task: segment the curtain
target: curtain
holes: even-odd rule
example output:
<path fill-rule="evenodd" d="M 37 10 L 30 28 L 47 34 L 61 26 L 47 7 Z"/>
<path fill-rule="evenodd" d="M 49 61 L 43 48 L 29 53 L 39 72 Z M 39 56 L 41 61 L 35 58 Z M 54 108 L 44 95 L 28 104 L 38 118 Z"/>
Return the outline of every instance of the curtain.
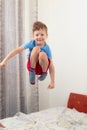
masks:
<path fill-rule="evenodd" d="M 9 60 L 6 67 L 3 69 L 0 68 L 0 118 L 4 118 L 9 116 L 13 116 L 16 113 L 20 111 L 26 113 L 34 112 L 39 110 L 39 106 L 38 87 L 38 82 L 36 78 L 36 86 L 32 87 L 29 83 L 29 79 L 28 81 L 29 75 L 26 66 L 27 62 L 26 53 L 28 52 L 24 51 L 23 52 L 17 55 Z M 0 61 L 2 61 L 7 54 L 11 51 L 17 47 L 21 45 L 26 41 L 31 39 L 32 35 L 32 25 L 35 20 L 37 20 L 37 0 L 0 0 Z"/>

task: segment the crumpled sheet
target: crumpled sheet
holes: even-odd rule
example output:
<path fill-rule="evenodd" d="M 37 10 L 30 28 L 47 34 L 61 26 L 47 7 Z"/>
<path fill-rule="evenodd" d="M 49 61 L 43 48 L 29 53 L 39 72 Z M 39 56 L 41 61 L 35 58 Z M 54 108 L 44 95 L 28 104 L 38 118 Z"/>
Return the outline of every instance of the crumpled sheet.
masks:
<path fill-rule="evenodd" d="M 10 117 L 0 120 L 0 124 L 1 122 L 5 127 L 6 128 L 1 128 L 0 130 L 87 130 L 87 114 L 83 113 L 81 113 L 75 110 L 76 109 L 71 109 L 64 107 L 60 106 L 62 107 L 51 108 L 38 112 L 33 113 L 29 114 L 25 114 L 20 112 L 15 115 L 12 117 Z"/>

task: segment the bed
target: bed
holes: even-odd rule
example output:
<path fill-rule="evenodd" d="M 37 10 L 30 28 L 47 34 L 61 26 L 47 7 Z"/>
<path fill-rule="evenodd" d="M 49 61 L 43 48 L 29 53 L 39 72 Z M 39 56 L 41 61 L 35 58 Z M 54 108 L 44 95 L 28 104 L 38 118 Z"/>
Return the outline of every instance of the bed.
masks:
<path fill-rule="evenodd" d="M 20 112 L 16 113 L 17 114 L 12 117 L 10 117 L 0 120 L 0 126 L 1 126 L 0 130 L 87 130 L 87 96 L 85 95 L 73 93 L 70 93 L 69 98 L 67 105 L 67 107 L 60 106 L 53 108 L 51 108 L 37 112 L 29 114 L 25 114 Z"/>

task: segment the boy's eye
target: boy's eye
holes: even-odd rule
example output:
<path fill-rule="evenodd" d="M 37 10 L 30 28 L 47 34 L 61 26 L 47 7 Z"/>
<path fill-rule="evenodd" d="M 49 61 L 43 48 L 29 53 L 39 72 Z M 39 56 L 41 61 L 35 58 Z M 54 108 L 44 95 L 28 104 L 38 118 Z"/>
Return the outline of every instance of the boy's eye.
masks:
<path fill-rule="evenodd" d="M 37 34 L 36 33 L 37 38 L 39 36 L 44 36 L 44 34 L 39 34 L 41 35 Z"/>
<path fill-rule="evenodd" d="M 39 36 L 37 33 L 36 36 Z"/>
<path fill-rule="evenodd" d="M 41 34 L 41 36 L 44 36 L 44 34 Z"/>

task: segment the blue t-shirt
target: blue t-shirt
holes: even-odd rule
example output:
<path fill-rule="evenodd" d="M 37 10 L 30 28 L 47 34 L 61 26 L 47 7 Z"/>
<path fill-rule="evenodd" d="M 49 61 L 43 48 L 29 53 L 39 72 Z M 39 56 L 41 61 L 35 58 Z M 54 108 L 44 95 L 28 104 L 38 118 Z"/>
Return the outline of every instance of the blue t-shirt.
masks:
<path fill-rule="evenodd" d="M 24 43 L 23 46 L 25 49 L 29 49 L 29 54 L 30 54 L 32 50 L 35 46 L 39 46 L 38 45 L 35 41 L 36 40 L 31 40 L 31 41 Z M 52 60 L 52 54 L 49 46 L 46 42 L 45 46 L 44 46 L 40 48 L 41 50 L 41 52 L 45 52 L 50 60 L 51 58 Z"/>

